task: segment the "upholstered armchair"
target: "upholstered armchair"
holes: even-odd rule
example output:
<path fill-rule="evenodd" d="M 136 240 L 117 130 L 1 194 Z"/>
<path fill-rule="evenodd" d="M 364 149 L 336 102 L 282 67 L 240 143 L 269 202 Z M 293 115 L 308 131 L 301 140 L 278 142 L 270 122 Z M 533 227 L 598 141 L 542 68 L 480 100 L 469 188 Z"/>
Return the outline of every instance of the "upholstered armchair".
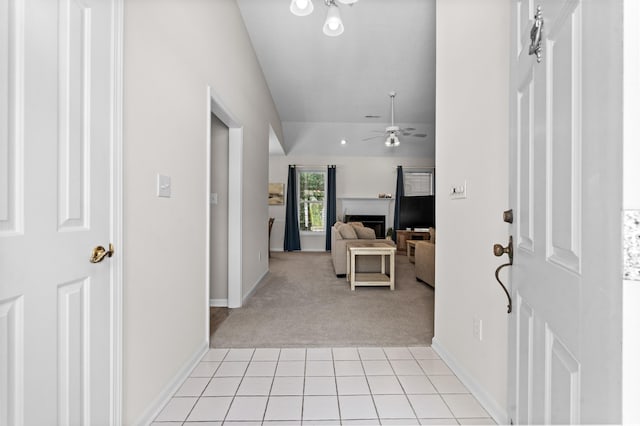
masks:
<path fill-rule="evenodd" d="M 416 279 L 424 282 L 435 288 L 435 231 L 434 227 L 429 229 L 430 236 L 428 240 L 422 241 L 416 241 L 415 246 L 415 267 Z"/>

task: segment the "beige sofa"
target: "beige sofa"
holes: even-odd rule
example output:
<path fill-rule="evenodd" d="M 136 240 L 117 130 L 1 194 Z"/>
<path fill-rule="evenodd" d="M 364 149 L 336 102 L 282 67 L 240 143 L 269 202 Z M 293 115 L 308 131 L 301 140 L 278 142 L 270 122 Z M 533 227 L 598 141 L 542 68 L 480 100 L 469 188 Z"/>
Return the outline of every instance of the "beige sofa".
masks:
<path fill-rule="evenodd" d="M 435 288 L 435 228 L 429 228 L 429 239 L 424 241 L 416 241 L 415 246 L 415 267 L 416 279 L 424 282 Z"/>
<path fill-rule="evenodd" d="M 336 222 L 331 229 L 331 252 L 334 269 L 337 276 L 342 276 L 346 275 L 347 269 L 347 245 L 369 242 L 383 243 L 395 247 L 395 243 L 390 240 L 376 239 L 375 233 L 372 229 L 365 227 L 359 222 L 351 222 L 347 224 L 340 222 Z M 376 256 L 363 256 L 358 262 L 357 272 L 376 272 L 380 270 L 380 259 Z"/>

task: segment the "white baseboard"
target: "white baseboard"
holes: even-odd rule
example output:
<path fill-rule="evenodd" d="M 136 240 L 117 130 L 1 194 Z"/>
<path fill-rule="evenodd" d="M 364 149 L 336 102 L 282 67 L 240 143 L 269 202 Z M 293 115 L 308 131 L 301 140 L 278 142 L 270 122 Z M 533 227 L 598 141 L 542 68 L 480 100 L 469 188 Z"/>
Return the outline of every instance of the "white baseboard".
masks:
<path fill-rule="evenodd" d="M 198 348 L 190 358 L 167 384 L 164 388 L 135 423 L 135 425 L 147 425 L 151 424 L 160 412 L 183 383 L 189 376 L 191 372 L 199 362 L 209 348 L 207 343 L 205 340 Z"/>
<path fill-rule="evenodd" d="M 453 357 L 440 343 L 435 336 L 432 341 L 432 347 L 434 350 L 468 389 L 483 407 L 493 418 L 498 424 L 509 424 L 508 414 L 505 408 L 498 404 L 495 400 L 477 380 Z"/>
<path fill-rule="evenodd" d="M 269 272 L 268 268 L 260 278 L 256 281 L 252 287 L 246 294 L 243 298 L 242 303 L 243 307 L 244 306 L 250 297 L 254 294 L 256 290 L 258 285 L 266 276 Z"/>
<path fill-rule="evenodd" d="M 224 298 L 226 299 L 210 299 L 210 303 L 209 306 L 212 307 L 228 307 L 228 299 Z"/>

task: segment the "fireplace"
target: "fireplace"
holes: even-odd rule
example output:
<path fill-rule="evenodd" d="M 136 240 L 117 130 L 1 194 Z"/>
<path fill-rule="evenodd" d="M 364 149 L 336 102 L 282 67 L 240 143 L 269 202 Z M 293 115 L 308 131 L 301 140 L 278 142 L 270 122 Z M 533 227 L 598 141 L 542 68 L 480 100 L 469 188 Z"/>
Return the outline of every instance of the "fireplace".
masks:
<path fill-rule="evenodd" d="M 345 215 L 345 222 L 362 222 L 364 226 L 368 227 L 374 230 L 377 238 L 385 238 L 385 232 L 386 228 L 385 217 L 384 215 Z"/>

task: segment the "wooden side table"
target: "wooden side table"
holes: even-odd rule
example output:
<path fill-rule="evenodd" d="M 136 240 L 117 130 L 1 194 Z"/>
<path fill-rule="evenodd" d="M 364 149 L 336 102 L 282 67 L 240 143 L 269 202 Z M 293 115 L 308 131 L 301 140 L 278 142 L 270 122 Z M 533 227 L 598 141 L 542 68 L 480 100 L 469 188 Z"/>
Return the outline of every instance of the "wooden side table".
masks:
<path fill-rule="evenodd" d="M 391 291 L 395 289 L 395 258 L 396 248 L 385 244 L 378 244 L 372 243 L 372 246 L 349 246 L 347 249 L 347 279 L 351 286 L 351 290 L 354 291 L 356 286 L 389 286 Z M 356 273 L 356 264 L 358 256 L 380 256 L 381 260 L 380 273 Z M 389 275 L 386 274 L 386 256 L 389 256 L 390 262 Z"/>
<path fill-rule="evenodd" d="M 396 241 L 398 253 L 401 254 L 405 254 L 407 250 L 406 242 L 409 240 L 429 240 L 431 234 L 427 231 L 419 231 L 401 230 L 397 230 L 396 233 L 397 241 Z"/>

